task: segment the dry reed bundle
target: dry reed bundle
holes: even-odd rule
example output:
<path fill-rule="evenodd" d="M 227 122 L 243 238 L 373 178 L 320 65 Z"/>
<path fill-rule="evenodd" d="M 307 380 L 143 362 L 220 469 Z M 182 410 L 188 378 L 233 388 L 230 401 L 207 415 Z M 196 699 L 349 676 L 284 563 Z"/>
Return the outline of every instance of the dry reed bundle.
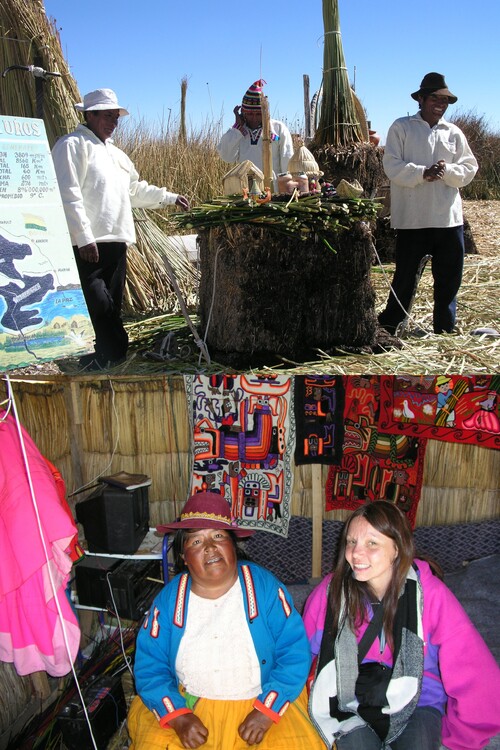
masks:
<path fill-rule="evenodd" d="M 315 348 L 330 349 L 338 345 L 364 347 L 373 345 L 376 325 L 374 305 L 374 292 L 370 282 L 371 240 L 367 226 L 363 221 L 352 222 L 349 229 L 324 234 L 326 242 L 338 252 L 333 253 L 312 235 L 306 240 L 282 234 L 266 226 L 261 229 L 255 224 L 238 223 L 216 226 L 199 232 L 200 254 L 203 271 L 200 286 L 200 329 L 206 332 L 206 340 L 214 356 L 226 365 L 246 369 L 285 357 L 302 358 Z"/>
<path fill-rule="evenodd" d="M 199 279 L 199 271 L 179 250 L 179 246 L 153 221 L 143 209 L 134 209 L 134 216 L 137 238 L 136 244 L 128 250 L 128 271 L 125 298 L 125 312 L 145 313 L 158 312 L 174 312 L 179 310 L 179 304 L 166 268 L 165 259 L 171 266 L 182 294 L 187 303 L 192 305 L 195 301 Z"/>
<path fill-rule="evenodd" d="M 320 107 L 319 122 L 316 127 L 314 142 L 317 147 L 327 144 L 337 147 L 346 147 L 363 141 L 363 135 L 356 109 L 348 76 L 342 45 L 338 5 L 338 0 L 323 0 L 323 16 L 325 39 L 324 47 L 322 97 Z"/>
<path fill-rule="evenodd" d="M 2 41 L 0 48 L 0 72 L 6 71 L 9 67 L 17 65 L 25 66 L 36 65 L 47 71 L 60 73 L 62 77 L 51 77 L 43 80 L 43 99 L 44 121 L 49 143 L 52 146 L 56 139 L 79 123 L 73 104 L 80 100 L 80 94 L 62 53 L 59 36 L 55 23 L 47 17 L 42 0 L 2 0 L 0 11 L 0 34 Z M 5 115 L 28 117 L 37 117 L 37 108 L 34 77 L 26 70 L 11 70 L 6 75 L 0 88 L 0 112 Z"/>

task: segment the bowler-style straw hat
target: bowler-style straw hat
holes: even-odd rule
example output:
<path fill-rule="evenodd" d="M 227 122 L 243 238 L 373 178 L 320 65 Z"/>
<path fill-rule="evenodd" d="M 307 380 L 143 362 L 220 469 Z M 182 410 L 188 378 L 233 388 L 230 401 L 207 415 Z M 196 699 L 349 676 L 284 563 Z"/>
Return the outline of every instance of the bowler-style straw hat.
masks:
<path fill-rule="evenodd" d="M 235 521 L 231 519 L 230 506 L 226 500 L 218 493 L 206 492 L 200 492 L 193 495 L 188 499 L 181 512 L 179 519 L 172 523 L 157 526 L 157 531 L 161 533 L 186 529 L 206 528 L 211 529 L 221 529 L 233 532 L 236 537 L 242 538 L 251 536 L 255 533 L 253 530 L 243 529 L 237 526 Z"/>
<path fill-rule="evenodd" d="M 420 89 L 417 91 L 412 93 L 411 96 L 414 100 L 418 101 L 419 97 L 428 94 L 438 91 L 441 94 L 448 97 L 449 103 L 453 104 L 457 101 L 457 97 L 448 90 L 444 75 L 436 72 L 430 72 L 424 76 L 420 85 Z"/>
<path fill-rule="evenodd" d="M 113 90 L 106 88 L 101 88 L 85 94 L 83 101 L 74 105 L 77 111 L 110 110 L 114 110 L 118 109 L 121 117 L 129 114 L 129 111 L 119 105 L 116 94 Z"/>

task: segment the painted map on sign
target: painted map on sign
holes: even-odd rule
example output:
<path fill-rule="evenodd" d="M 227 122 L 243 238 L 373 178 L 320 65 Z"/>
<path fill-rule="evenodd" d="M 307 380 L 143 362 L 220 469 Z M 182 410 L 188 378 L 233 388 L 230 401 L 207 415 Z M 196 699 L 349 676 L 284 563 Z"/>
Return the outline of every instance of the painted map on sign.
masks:
<path fill-rule="evenodd" d="M 31 364 L 80 354 L 92 350 L 93 331 L 81 288 L 43 121 L 35 119 L 0 116 L 0 370 L 23 367 Z"/>

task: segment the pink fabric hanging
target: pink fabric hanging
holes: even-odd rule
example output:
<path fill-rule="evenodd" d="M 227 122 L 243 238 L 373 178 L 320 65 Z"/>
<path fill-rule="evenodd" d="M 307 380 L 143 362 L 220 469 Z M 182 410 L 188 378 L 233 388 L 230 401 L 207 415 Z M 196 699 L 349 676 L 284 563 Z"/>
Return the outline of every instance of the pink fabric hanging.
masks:
<path fill-rule="evenodd" d="M 78 652 L 80 637 L 79 625 L 66 595 L 66 589 L 72 564 L 68 551 L 70 543 L 78 531 L 59 498 L 55 479 L 46 461 L 27 432 L 21 428 L 50 565 L 69 643 L 69 656 L 64 643 L 62 627 L 49 577 L 48 566 L 35 513 L 16 423 L 11 413 L 0 425 L 0 660 L 13 663 L 19 675 L 25 675 L 37 671 L 45 671 L 54 676 L 62 676 L 69 672 Z M 6 416 L 0 411 L 0 419 Z"/>

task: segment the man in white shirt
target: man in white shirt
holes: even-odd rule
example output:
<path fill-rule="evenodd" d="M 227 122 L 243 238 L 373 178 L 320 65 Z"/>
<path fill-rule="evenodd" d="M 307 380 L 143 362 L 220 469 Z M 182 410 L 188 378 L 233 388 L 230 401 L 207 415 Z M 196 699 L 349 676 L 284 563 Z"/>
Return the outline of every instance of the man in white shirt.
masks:
<path fill-rule="evenodd" d="M 217 149 L 220 157 L 227 162 L 241 162 L 249 160 L 263 171 L 262 138 L 262 117 L 261 98 L 262 88 L 265 82 L 261 79 L 252 84 L 243 97 L 241 106 L 237 105 L 233 111 L 235 115 L 235 123 L 222 137 Z M 271 142 L 274 179 L 281 174 L 286 173 L 289 160 L 293 154 L 293 144 L 291 135 L 286 125 L 278 120 L 270 119 Z"/>
<path fill-rule="evenodd" d="M 83 112 L 85 121 L 71 133 L 59 139 L 52 150 L 52 156 L 83 290 L 95 334 L 95 352 L 80 359 L 80 363 L 87 369 L 98 369 L 123 360 L 127 354 L 128 336 L 122 323 L 121 312 L 126 276 L 126 248 L 136 240 L 132 208 L 156 208 L 174 204 L 184 210 L 188 210 L 189 204 L 186 198 L 142 181 L 129 157 L 112 143 L 111 138 L 121 117 L 129 112 L 119 105 L 115 92 L 110 89 L 98 89 L 85 95 L 83 102 L 75 105 L 76 110 Z"/>
<path fill-rule="evenodd" d="M 391 199 L 391 226 L 397 230 L 395 272 L 386 308 L 379 316 L 379 324 L 391 333 L 395 333 L 398 326 L 404 319 L 417 282 L 419 264 L 425 255 L 431 255 L 434 292 L 433 329 L 435 333 L 452 332 L 455 324 L 456 312 L 456 298 L 462 279 L 464 252 L 462 203 L 459 190 L 471 182 L 479 167 L 462 131 L 444 119 L 444 114 L 449 104 L 455 103 L 458 98 L 448 90 L 443 74 L 432 72 L 425 75 L 419 90 L 410 95 L 419 103 L 419 113 L 398 119 L 390 127 L 386 141 L 383 164 L 390 181 Z"/>

